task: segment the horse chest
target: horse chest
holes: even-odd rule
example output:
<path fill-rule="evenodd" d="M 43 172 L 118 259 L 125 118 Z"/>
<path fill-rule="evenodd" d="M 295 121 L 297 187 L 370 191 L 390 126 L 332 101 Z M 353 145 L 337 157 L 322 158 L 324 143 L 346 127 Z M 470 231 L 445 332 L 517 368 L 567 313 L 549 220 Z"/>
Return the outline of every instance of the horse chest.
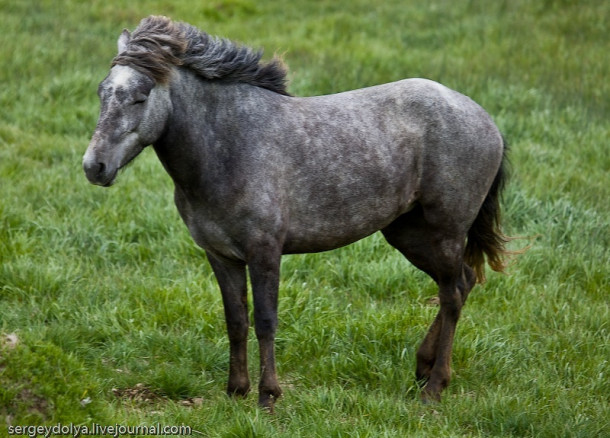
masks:
<path fill-rule="evenodd" d="M 175 196 L 175 201 L 177 208 L 193 239 L 199 246 L 207 251 L 232 259 L 244 259 L 244 254 L 235 244 L 234 239 L 231 238 L 231 232 L 227 229 L 228 225 L 227 221 L 219 217 L 211 210 L 206 208 L 198 207 L 196 203 L 188 200 L 184 194 L 177 190 Z"/>

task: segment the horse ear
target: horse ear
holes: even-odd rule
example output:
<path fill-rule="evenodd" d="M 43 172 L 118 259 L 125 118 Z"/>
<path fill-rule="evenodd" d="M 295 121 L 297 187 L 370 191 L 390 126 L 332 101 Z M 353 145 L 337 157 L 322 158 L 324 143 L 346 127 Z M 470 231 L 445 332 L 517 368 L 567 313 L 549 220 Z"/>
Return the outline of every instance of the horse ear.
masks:
<path fill-rule="evenodd" d="M 118 44 L 118 52 L 119 54 L 125 51 L 126 51 L 128 43 L 129 43 L 131 36 L 130 32 L 126 29 L 124 29 L 119 37 L 117 44 Z"/>

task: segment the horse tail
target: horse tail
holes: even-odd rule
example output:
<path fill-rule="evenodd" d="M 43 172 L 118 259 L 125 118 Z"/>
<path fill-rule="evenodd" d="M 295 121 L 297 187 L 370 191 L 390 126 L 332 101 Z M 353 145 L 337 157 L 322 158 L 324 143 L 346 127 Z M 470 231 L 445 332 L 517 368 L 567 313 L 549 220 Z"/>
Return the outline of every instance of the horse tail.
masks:
<path fill-rule="evenodd" d="M 503 155 L 501 164 L 477 216 L 468 232 L 464 258 L 465 263 L 472 267 L 476 275 L 477 282 L 485 283 L 485 256 L 487 256 L 487 262 L 493 271 L 504 272 L 507 266 L 507 256 L 515 253 L 507 250 L 505 246 L 512 239 L 504 234 L 501 229 L 501 221 L 500 200 L 507 178 L 507 154 L 508 146 L 502 137 Z"/>

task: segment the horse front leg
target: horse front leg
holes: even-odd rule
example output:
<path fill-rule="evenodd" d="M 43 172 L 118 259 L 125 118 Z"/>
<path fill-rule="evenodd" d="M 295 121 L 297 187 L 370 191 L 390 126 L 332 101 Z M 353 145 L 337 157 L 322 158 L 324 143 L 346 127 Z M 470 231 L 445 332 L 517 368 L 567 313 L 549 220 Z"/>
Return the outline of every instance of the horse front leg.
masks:
<path fill-rule="evenodd" d="M 247 285 L 245 264 L 226 260 L 218 258 L 208 253 L 208 258 L 217 279 L 222 294 L 227 330 L 230 343 L 230 353 L 229 376 L 227 390 L 228 396 L 246 396 L 250 389 L 247 361 L 247 340 L 249 325 L 247 298 Z"/>
<path fill-rule="evenodd" d="M 278 294 L 281 251 L 275 247 L 262 245 L 258 247 L 257 253 L 248 261 L 249 270 L 253 293 L 255 330 L 259 345 L 260 359 L 259 405 L 273 413 L 275 400 L 281 396 L 282 392 L 277 380 L 275 361 L 274 343 L 278 320 L 277 315 Z"/>

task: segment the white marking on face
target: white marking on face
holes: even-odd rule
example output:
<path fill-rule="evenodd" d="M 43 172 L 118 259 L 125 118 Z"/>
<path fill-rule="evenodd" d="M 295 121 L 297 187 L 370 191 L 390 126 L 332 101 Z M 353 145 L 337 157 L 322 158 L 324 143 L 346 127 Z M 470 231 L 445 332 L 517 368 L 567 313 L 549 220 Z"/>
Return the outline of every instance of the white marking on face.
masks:
<path fill-rule="evenodd" d="M 127 88 L 130 80 L 133 76 L 135 72 L 132 68 L 125 66 L 117 65 L 112 68 L 111 81 L 112 85 L 116 88 L 120 87 L 123 88 Z"/>
<path fill-rule="evenodd" d="M 96 155 L 91 146 L 89 146 L 86 151 L 83 157 L 83 166 L 87 166 L 89 167 L 96 163 Z"/>

